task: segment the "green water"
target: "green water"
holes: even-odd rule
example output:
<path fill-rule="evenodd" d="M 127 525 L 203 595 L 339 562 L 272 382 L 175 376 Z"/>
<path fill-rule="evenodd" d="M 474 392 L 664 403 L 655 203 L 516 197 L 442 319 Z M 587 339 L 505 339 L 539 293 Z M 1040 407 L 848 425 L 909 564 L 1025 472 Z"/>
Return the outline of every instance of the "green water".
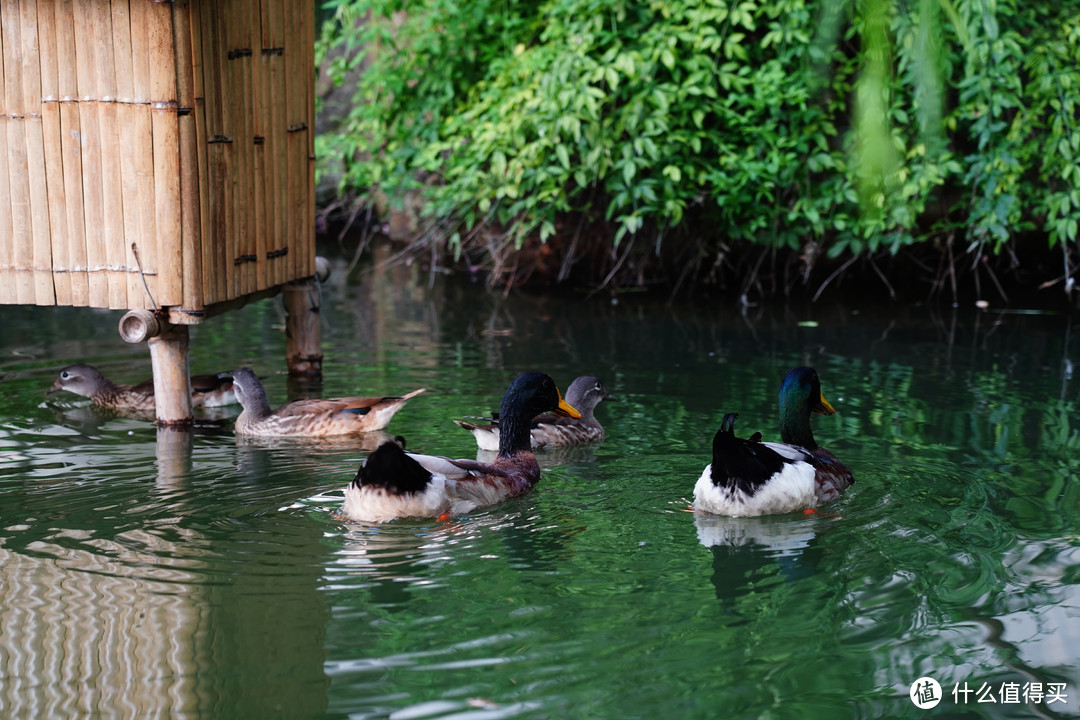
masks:
<path fill-rule="evenodd" d="M 340 268 L 324 293 L 325 396 L 426 390 L 389 427 L 418 451 L 473 458 L 473 439 L 449 420 L 492 411 L 509 380 L 522 369 L 544 369 L 564 388 L 579 373 L 600 375 L 619 399 L 597 410 L 610 435 L 599 445 L 540 455 L 545 477 L 533 495 L 450 521 L 401 521 L 378 527 L 344 524 L 333 515 L 365 449 L 365 441 L 237 443 L 225 418 L 209 418 L 194 434 L 157 433 L 150 422 L 94 410 L 74 396 L 43 396 L 60 366 L 78 360 L 95 363 L 117 380 L 141 381 L 150 369 L 145 348 L 125 346 L 116 332 L 117 314 L 82 310 L 9 308 L 0 340 L 0 718 L 131 717 L 242 718 L 651 718 L 1076 717 L 1080 706 L 1080 422 L 1072 363 L 1080 358 L 1069 316 L 920 308 L 758 307 L 743 315 L 726 303 L 669 306 L 645 298 L 493 296 L 409 269 L 345 278 Z M 722 414 L 738 410 L 741 429 L 776 434 L 775 390 L 785 369 L 813 364 L 838 415 L 813 419 L 818 439 L 854 470 L 858 482 L 845 497 L 816 514 L 743 519 L 699 518 L 687 509 Z M 213 319 L 192 331 L 192 371 L 211 372 L 249 363 L 264 375 L 273 402 L 297 391 L 283 375 L 284 337 L 275 299 Z M 1063 684 L 1067 702 L 1000 702 L 1002 689 Z M 935 709 L 919 711 L 908 698 L 909 685 L 921 675 L 937 679 L 946 698 Z M 988 686 L 999 703 L 954 702 L 953 687 Z"/>

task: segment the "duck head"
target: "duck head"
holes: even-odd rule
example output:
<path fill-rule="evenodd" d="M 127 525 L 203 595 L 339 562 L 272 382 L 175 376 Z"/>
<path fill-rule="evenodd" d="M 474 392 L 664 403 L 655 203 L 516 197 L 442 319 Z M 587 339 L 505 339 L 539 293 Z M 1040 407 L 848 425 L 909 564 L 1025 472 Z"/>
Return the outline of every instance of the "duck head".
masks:
<path fill-rule="evenodd" d="M 85 397 L 91 397 L 96 393 L 106 388 L 109 383 L 97 369 L 89 365 L 83 364 L 73 364 L 62 369 L 54 382 L 45 393 L 50 394 L 63 390 Z"/>
<path fill-rule="evenodd" d="M 530 426 L 532 418 L 542 413 L 551 412 L 564 417 L 581 418 L 581 413 L 564 400 L 553 379 L 548 374 L 537 372 L 528 372 L 517 376 L 505 392 L 500 408 L 500 440 L 499 455 L 507 456 L 519 451 L 531 449 Z"/>
<path fill-rule="evenodd" d="M 810 450 L 816 449 L 818 446 L 812 434 L 809 420 L 811 413 L 830 415 L 835 413 L 835 409 L 823 396 L 818 375 L 812 367 L 797 367 L 788 371 L 781 383 L 778 395 L 779 399 L 781 434 L 783 442 L 798 445 Z"/>
<path fill-rule="evenodd" d="M 593 411 L 599 403 L 605 400 L 615 400 L 599 378 L 592 376 L 582 376 L 575 379 L 567 389 L 566 402 L 581 413 L 582 417 L 591 418 Z"/>
<path fill-rule="evenodd" d="M 242 367 L 231 372 L 221 373 L 219 377 L 231 377 L 237 399 L 245 410 L 258 414 L 266 414 L 270 412 L 269 403 L 264 386 L 256 373 L 249 367 Z"/>

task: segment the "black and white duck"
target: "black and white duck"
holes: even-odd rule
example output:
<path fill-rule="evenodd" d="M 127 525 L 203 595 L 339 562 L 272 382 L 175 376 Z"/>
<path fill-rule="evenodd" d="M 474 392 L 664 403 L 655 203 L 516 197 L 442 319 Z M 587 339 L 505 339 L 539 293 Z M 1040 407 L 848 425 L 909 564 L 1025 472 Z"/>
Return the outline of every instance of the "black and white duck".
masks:
<path fill-rule="evenodd" d="M 533 418 L 540 413 L 553 412 L 560 416 L 576 418 L 581 414 L 565 401 L 551 377 L 543 373 L 529 372 L 520 375 L 510 384 L 502 400 L 499 413 L 501 430 L 497 457 L 491 463 L 409 453 L 397 442 L 385 443 L 372 452 L 346 489 L 342 513 L 347 519 L 364 522 L 382 522 L 405 517 L 432 517 L 462 515 L 478 507 L 486 506 L 526 494 L 540 481 L 540 468 L 531 448 L 530 427 Z"/>
<path fill-rule="evenodd" d="M 782 381 L 779 392 L 781 443 L 761 442 L 759 433 L 750 438 L 737 438 L 734 433 L 735 412 L 726 414 L 713 440 L 712 461 L 705 469 L 694 488 L 694 506 L 696 510 L 728 516 L 747 516 L 786 513 L 812 509 L 838 498 L 855 481 L 852 472 L 831 453 L 816 443 L 810 424 L 810 413 L 832 415 L 836 411 L 823 395 L 816 370 L 809 367 L 798 367 L 789 371 Z"/>

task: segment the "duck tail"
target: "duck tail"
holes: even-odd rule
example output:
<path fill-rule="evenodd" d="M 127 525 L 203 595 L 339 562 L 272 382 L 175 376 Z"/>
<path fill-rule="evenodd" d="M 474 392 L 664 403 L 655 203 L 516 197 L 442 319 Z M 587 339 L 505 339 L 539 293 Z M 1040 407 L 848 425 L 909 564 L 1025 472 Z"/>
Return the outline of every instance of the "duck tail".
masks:
<path fill-rule="evenodd" d="M 421 493 L 428 487 L 433 475 L 405 452 L 402 443 L 391 441 L 382 444 L 375 449 L 360 468 L 351 484 L 356 488 L 367 487 L 380 487 L 390 494 L 400 495 Z"/>

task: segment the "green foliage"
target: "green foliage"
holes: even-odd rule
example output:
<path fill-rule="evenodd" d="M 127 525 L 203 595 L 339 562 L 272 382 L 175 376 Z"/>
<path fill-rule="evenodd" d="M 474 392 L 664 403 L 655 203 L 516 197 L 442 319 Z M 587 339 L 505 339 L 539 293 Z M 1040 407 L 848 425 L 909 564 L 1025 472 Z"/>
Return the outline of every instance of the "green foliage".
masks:
<path fill-rule="evenodd" d="M 959 0 L 861 0 L 852 5 L 804 0 L 537 0 L 532 2 L 340 0 L 320 43 L 338 80 L 362 66 L 351 111 L 338 132 L 319 138 L 319 154 L 344 164 L 346 188 L 400 198 L 411 189 L 423 192 L 425 212 L 438 219 L 443 237 L 455 243 L 481 229 L 504 231 L 519 244 L 527 236 L 552 237 L 564 213 L 610 224 L 614 245 L 633 234 L 661 238 L 675 228 L 718 244 L 734 240 L 797 250 L 810 241 L 832 257 L 889 251 L 945 236 L 966 237 L 969 251 L 996 252 L 1036 230 L 1054 244 L 1080 241 L 1080 140 L 1076 96 L 1080 83 L 1080 15 L 1075 1 Z"/>

